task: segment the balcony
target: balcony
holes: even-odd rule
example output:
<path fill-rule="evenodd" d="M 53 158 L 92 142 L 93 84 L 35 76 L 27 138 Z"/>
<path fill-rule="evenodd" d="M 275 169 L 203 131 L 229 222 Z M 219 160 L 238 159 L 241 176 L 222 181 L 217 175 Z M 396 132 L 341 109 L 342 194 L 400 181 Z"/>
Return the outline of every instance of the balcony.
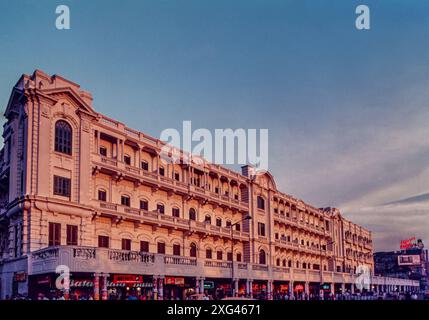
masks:
<path fill-rule="evenodd" d="M 149 211 L 101 201 L 94 201 L 94 205 L 100 208 L 100 214 L 105 216 L 118 217 L 128 220 L 138 221 L 142 223 L 187 231 L 193 231 L 214 236 L 217 236 L 229 239 L 231 238 L 231 232 L 230 228 L 220 227 L 208 223 L 190 220 L 159 213 L 155 211 Z M 249 232 L 233 230 L 234 239 L 244 241 L 249 241 Z"/>
<path fill-rule="evenodd" d="M 249 207 L 247 202 L 236 199 L 232 196 L 228 195 L 220 195 L 205 189 L 201 186 L 194 185 L 186 182 L 178 181 L 169 177 L 160 175 L 156 172 L 152 172 L 141 169 L 138 167 L 127 165 L 123 162 L 113 158 L 106 157 L 96 153 L 92 153 L 92 162 L 100 170 L 108 174 L 117 175 L 121 175 L 130 180 L 143 183 L 151 186 L 155 186 L 167 191 L 173 191 L 179 194 L 188 194 L 211 201 L 220 205 L 248 212 Z"/>
<path fill-rule="evenodd" d="M 168 275 L 175 276 L 217 278 L 225 278 L 230 279 L 232 275 L 232 262 L 228 261 L 196 258 L 161 254 L 103 248 L 72 246 L 54 246 L 35 251 L 29 255 L 29 275 L 49 273 L 55 273 L 57 265 L 65 265 L 69 267 L 71 272 L 84 272 L 88 273 L 101 272 L 113 274 Z M 239 262 L 234 262 L 234 276 L 241 279 L 278 280 L 286 280 L 320 282 L 320 270 L 299 269 Z M 323 271 L 323 282 L 354 283 L 357 276 L 349 273 Z M 418 281 L 378 277 L 372 277 L 372 284 L 398 284 L 399 280 L 418 287 Z"/>

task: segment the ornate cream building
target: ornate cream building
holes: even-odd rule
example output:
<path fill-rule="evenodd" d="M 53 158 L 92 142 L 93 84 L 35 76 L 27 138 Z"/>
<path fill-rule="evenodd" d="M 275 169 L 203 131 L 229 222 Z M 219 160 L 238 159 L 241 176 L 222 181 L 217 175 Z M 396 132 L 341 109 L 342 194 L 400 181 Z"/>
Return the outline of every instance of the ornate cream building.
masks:
<path fill-rule="evenodd" d="M 69 292 L 75 295 L 90 294 L 105 299 L 109 295 L 142 294 L 159 299 L 206 291 L 217 296 L 228 294 L 264 295 L 269 298 L 276 292 L 307 293 L 355 291 L 358 268 L 366 266 L 373 271 L 373 256 L 371 232 L 347 220 L 334 208 L 317 208 L 279 191 L 272 174 L 254 175 L 250 166 L 243 167 L 241 174 L 208 162 L 165 164 L 160 157 L 161 141 L 134 130 L 95 111 L 93 107 L 91 94 L 81 89 L 79 85 L 57 75 L 51 76 L 37 70 L 31 75 L 23 75 L 12 90 L 5 114 L 7 121 L 3 129 L 4 146 L 0 155 L 0 298 L 19 293 L 34 295 L 40 292 L 48 294 L 55 290 L 58 266 L 65 266 L 71 271 Z M 402 290 L 419 284 L 411 281 L 371 276 L 371 290 L 393 290 L 395 285 Z"/>

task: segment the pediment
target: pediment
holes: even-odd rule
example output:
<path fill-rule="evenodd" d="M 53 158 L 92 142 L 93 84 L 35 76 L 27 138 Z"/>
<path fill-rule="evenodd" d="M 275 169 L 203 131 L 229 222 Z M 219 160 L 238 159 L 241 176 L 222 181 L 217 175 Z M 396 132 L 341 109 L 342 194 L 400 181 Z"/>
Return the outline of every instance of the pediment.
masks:
<path fill-rule="evenodd" d="M 65 97 L 74 104 L 76 108 L 78 108 L 91 115 L 96 116 L 97 114 L 91 106 L 82 99 L 76 91 L 69 87 L 64 87 L 66 88 L 60 88 L 48 89 L 42 90 L 43 93 L 48 96 L 58 101 L 60 98 Z"/>

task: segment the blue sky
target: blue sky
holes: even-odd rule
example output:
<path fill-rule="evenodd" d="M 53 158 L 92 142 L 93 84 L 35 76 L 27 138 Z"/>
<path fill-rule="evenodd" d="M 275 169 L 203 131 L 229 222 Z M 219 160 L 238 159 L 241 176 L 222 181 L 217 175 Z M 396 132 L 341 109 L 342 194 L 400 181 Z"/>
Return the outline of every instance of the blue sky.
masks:
<path fill-rule="evenodd" d="M 0 104 L 5 107 L 12 87 L 22 73 L 30 73 L 37 68 L 51 74 L 60 74 L 78 83 L 94 95 L 94 109 L 158 138 L 164 128 L 181 128 L 183 120 L 192 120 L 193 128 L 269 128 L 270 168 L 280 189 L 317 206 L 335 206 L 340 208 L 345 216 L 373 230 L 376 249 L 397 249 L 401 238 L 416 236 L 429 240 L 428 225 L 428 202 L 424 196 L 415 201 L 399 201 L 429 192 L 428 147 L 429 23 L 429 1 L 384 0 L 374 1 L 304 0 L 226 1 L 222 0 L 152 1 L 27 1 L 0 1 Z M 366 3 L 371 9 L 371 29 L 366 31 L 355 30 L 355 7 Z M 71 30 L 59 31 L 55 29 L 55 7 L 61 4 L 69 5 L 71 12 Z"/>

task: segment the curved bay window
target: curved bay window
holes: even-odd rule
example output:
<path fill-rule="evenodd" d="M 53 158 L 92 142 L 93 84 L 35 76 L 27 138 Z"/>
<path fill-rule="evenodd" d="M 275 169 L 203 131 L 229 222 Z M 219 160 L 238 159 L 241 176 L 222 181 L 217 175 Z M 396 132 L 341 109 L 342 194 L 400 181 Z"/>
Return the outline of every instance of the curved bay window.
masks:
<path fill-rule="evenodd" d="M 55 127 L 55 151 L 58 152 L 70 155 L 72 154 L 72 128 L 66 121 L 60 120 L 56 122 Z"/>
<path fill-rule="evenodd" d="M 259 252 L 259 264 L 264 265 L 266 264 L 266 254 L 264 250 L 262 248 Z"/>

